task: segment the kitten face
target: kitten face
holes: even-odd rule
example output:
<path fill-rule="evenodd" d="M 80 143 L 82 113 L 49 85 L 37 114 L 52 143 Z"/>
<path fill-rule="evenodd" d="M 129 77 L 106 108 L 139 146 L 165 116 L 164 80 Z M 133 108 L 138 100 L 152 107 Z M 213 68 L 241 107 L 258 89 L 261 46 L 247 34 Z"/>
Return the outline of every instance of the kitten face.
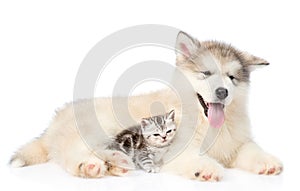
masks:
<path fill-rule="evenodd" d="M 175 113 L 174 109 L 168 113 L 164 115 L 161 115 L 142 119 L 141 124 L 143 136 L 147 143 L 150 145 L 158 147 L 162 147 L 168 145 L 173 139 L 176 133 L 176 125 L 174 119 Z"/>

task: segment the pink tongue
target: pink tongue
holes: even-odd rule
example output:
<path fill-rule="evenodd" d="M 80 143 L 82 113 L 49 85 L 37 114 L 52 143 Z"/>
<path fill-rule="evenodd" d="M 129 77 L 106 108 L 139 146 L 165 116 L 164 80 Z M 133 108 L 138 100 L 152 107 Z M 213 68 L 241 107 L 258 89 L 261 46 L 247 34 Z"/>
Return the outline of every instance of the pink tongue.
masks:
<path fill-rule="evenodd" d="M 225 118 L 223 108 L 223 104 L 217 103 L 209 103 L 208 116 L 208 120 L 211 126 L 215 128 L 219 128 L 223 125 Z"/>

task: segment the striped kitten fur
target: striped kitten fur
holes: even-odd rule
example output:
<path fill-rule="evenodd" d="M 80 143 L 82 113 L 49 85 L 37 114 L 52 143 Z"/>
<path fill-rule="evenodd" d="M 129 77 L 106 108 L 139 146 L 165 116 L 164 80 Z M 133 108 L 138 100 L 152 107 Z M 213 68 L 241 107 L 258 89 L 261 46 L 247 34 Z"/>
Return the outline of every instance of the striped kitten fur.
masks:
<path fill-rule="evenodd" d="M 121 151 L 131 157 L 136 167 L 145 170 L 146 172 L 153 173 L 159 172 L 160 167 L 163 163 L 162 157 L 167 151 L 171 143 L 174 138 L 176 130 L 176 125 L 174 121 L 175 111 L 173 110 L 164 115 L 160 115 L 142 119 L 140 124 L 129 128 L 124 130 L 115 136 L 113 141 L 108 147 L 108 149 Z"/>

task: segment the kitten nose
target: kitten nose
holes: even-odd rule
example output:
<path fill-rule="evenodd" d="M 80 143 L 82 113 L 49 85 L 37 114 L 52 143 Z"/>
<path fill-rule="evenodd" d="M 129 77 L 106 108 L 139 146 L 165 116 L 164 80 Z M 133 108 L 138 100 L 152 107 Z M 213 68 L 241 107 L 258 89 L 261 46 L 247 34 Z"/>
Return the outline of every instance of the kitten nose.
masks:
<path fill-rule="evenodd" d="M 216 95 L 220 100 L 224 100 L 228 95 L 228 90 L 224 88 L 220 87 L 215 90 Z"/>
<path fill-rule="evenodd" d="M 166 136 L 164 136 L 161 138 L 165 140 L 166 138 Z"/>

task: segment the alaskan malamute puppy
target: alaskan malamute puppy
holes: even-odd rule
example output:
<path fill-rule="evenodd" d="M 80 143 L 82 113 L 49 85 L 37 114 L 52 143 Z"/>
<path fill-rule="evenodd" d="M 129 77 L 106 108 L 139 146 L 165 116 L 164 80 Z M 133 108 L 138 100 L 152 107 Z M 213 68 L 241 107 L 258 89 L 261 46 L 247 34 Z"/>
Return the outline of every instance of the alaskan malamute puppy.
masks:
<path fill-rule="evenodd" d="M 275 175 L 281 173 L 283 166 L 278 159 L 262 150 L 252 139 L 246 105 L 247 105 L 250 73 L 257 68 L 268 65 L 267 61 L 237 49 L 227 44 L 213 41 L 200 42 L 183 32 L 179 32 L 176 43 L 177 56 L 176 65 L 178 70 L 183 73 L 192 86 L 192 91 L 187 90 L 183 92 L 188 99 L 183 99 L 170 89 L 163 90 L 138 96 L 128 97 L 128 108 L 133 118 L 137 121 L 144 117 L 154 115 L 150 108 L 152 103 L 159 102 L 163 104 L 164 111 L 155 111 L 159 114 L 175 108 L 177 123 L 193 121 L 194 128 L 193 136 L 186 139 L 186 132 L 190 132 L 193 127 L 188 122 L 180 126 L 174 145 L 184 145 L 183 149 L 164 165 L 163 171 L 176 173 L 188 178 L 206 181 L 218 181 L 223 177 L 223 167 L 243 169 L 258 174 Z M 89 129 L 95 121 L 90 119 L 91 113 L 86 108 L 92 100 L 86 100 L 72 104 L 68 104 L 58 112 L 48 128 L 40 137 L 25 145 L 15 153 L 11 160 L 11 166 L 19 167 L 52 161 L 56 162 L 73 175 L 84 177 L 100 177 L 108 175 L 123 175 L 132 165 L 130 159 L 120 152 L 103 150 L 103 141 L 98 139 L 88 130 L 79 134 L 77 127 L 78 123 L 74 115 L 74 107 L 80 115 L 80 124 L 85 126 Z M 96 98 L 93 103 L 98 121 L 107 133 L 115 134 L 121 126 L 115 117 L 110 98 Z M 82 139 L 82 133 L 100 148 L 97 152 L 86 145 L 86 141 Z M 101 153 L 101 157 L 97 157 L 96 153 Z M 191 119 L 196 115 L 196 120 Z M 124 98 L 116 98 L 117 101 Z M 110 127 L 115 127 L 113 131 Z"/>

